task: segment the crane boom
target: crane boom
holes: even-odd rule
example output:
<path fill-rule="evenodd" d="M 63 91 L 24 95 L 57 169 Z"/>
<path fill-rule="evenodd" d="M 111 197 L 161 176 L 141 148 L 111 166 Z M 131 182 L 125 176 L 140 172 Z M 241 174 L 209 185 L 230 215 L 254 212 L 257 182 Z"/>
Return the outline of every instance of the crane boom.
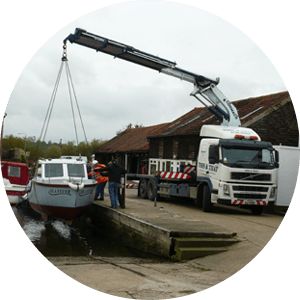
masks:
<path fill-rule="evenodd" d="M 131 62 L 157 71 L 180 79 L 194 84 L 194 89 L 191 95 L 193 96 L 209 109 L 209 111 L 218 117 L 222 121 L 222 125 L 239 126 L 241 125 L 237 110 L 231 103 L 222 93 L 217 87 L 219 79 L 214 80 L 207 77 L 190 72 L 176 67 L 176 63 L 147 53 L 134 48 L 134 47 L 111 40 L 88 32 L 85 30 L 77 28 L 74 34 L 70 34 L 64 41 L 65 46 L 67 41 L 81 45 L 113 56 L 117 58 Z M 203 97 L 199 99 L 198 94 Z"/>

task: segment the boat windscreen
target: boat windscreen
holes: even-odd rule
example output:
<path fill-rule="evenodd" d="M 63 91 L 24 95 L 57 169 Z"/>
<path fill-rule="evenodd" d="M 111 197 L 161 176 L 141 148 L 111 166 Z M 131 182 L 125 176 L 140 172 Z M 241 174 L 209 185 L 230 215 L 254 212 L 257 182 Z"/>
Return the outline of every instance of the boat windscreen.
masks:
<path fill-rule="evenodd" d="M 62 177 L 63 175 L 63 165 L 61 164 L 45 164 L 45 177 Z"/>
<path fill-rule="evenodd" d="M 82 164 L 69 164 L 67 165 L 68 167 L 68 176 L 71 177 L 84 177 L 84 165 Z"/>
<path fill-rule="evenodd" d="M 19 167 L 12 166 L 8 166 L 8 176 L 17 177 L 21 177 L 21 168 Z"/>

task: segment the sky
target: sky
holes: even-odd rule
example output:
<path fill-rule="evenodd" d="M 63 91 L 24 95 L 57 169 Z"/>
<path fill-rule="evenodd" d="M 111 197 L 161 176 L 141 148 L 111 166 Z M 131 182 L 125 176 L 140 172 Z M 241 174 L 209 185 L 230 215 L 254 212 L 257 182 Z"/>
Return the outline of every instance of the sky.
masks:
<path fill-rule="evenodd" d="M 6 109 L 7 116 L 5 120 L 4 135 L 27 136 L 39 137 L 61 64 L 62 48 L 62 41 L 78 27 L 98 35 L 127 44 L 146 52 L 176 62 L 179 68 L 212 78 L 220 77 L 219 89 L 232 101 L 285 91 L 287 89 L 281 77 L 272 63 L 260 48 L 246 35 L 236 27 L 223 19 L 207 11 L 179 3 L 160 1 L 134 1 L 105 7 L 77 18 L 49 36 L 43 36 L 43 40 L 33 52 L 31 57 L 22 71 L 11 93 Z M 67 49 L 69 64 L 79 106 L 88 140 L 97 139 L 112 139 L 116 132 L 130 123 L 150 126 L 172 121 L 202 104 L 190 95 L 194 85 L 169 76 L 113 57 L 76 44 L 67 43 Z M 58 89 L 45 141 L 64 142 L 75 140 L 75 134 L 65 73 L 63 73 Z M 80 141 L 84 140 L 81 124 L 76 114 L 76 124 Z M 22 43 L 19 52 L 25 47 Z"/>

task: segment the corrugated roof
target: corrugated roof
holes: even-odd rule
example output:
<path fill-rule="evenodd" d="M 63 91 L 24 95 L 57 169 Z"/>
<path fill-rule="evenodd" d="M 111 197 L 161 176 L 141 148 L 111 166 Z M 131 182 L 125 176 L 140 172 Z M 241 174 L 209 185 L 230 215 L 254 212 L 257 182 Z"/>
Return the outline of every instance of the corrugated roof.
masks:
<path fill-rule="evenodd" d="M 163 124 L 148 127 L 144 127 L 129 129 L 126 130 L 117 136 L 107 142 L 97 149 L 96 153 L 110 153 L 127 152 L 125 151 L 132 152 L 139 152 L 139 151 L 143 152 L 149 150 L 149 143 L 146 137 L 155 135 L 156 136 L 161 134 L 165 131 L 163 129 L 166 125 L 165 123 Z"/>
<path fill-rule="evenodd" d="M 149 142 L 146 140 L 150 137 L 162 137 L 178 135 L 182 135 L 199 134 L 202 125 L 207 124 L 220 124 L 219 120 L 208 111 L 206 107 L 196 108 L 170 123 L 166 123 L 154 126 L 130 129 L 117 136 L 100 147 L 96 152 L 101 153 L 133 152 L 145 151 L 149 151 Z M 278 108 L 284 102 L 291 101 L 288 91 L 274 94 L 246 99 L 232 102 L 238 111 L 241 122 L 244 127 L 251 125 L 252 122 L 268 114 L 273 110 Z"/>
<path fill-rule="evenodd" d="M 232 102 L 235 107 L 237 108 L 242 125 L 243 126 L 249 126 L 250 120 L 256 120 L 259 116 L 263 116 L 279 104 L 286 100 L 292 101 L 291 100 L 288 92 L 282 92 L 280 93 L 246 99 Z M 201 126 L 205 124 L 220 124 L 219 120 L 207 110 L 206 106 L 205 108 L 194 108 L 193 110 L 172 122 L 166 125 L 165 132 L 160 135 L 165 136 L 163 137 L 169 136 L 180 135 L 195 134 L 199 134 Z"/>

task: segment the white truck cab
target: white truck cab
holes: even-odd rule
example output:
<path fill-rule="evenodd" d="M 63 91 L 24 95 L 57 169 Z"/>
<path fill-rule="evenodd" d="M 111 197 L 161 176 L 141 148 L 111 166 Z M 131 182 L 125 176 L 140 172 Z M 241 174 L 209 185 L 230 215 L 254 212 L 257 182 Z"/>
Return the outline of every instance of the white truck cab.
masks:
<path fill-rule="evenodd" d="M 246 128 L 208 125 L 204 125 L 201 130 L 200 134 L 203 138 L 200 143 L 197 165 L 197 180 L 202 186 L 202 199 L 197 206 L 203 206 L 203 210 L 210 211 L 213 203 L 244 206 L 249 206 L 253 213 L 261 214 L 263 206 L 274 203 L 276 194 L 276 174 L 278 166 L 278 157 L 277 152 L 269 142 L 261 142 L 259 136 L 252 129 Z"/>

